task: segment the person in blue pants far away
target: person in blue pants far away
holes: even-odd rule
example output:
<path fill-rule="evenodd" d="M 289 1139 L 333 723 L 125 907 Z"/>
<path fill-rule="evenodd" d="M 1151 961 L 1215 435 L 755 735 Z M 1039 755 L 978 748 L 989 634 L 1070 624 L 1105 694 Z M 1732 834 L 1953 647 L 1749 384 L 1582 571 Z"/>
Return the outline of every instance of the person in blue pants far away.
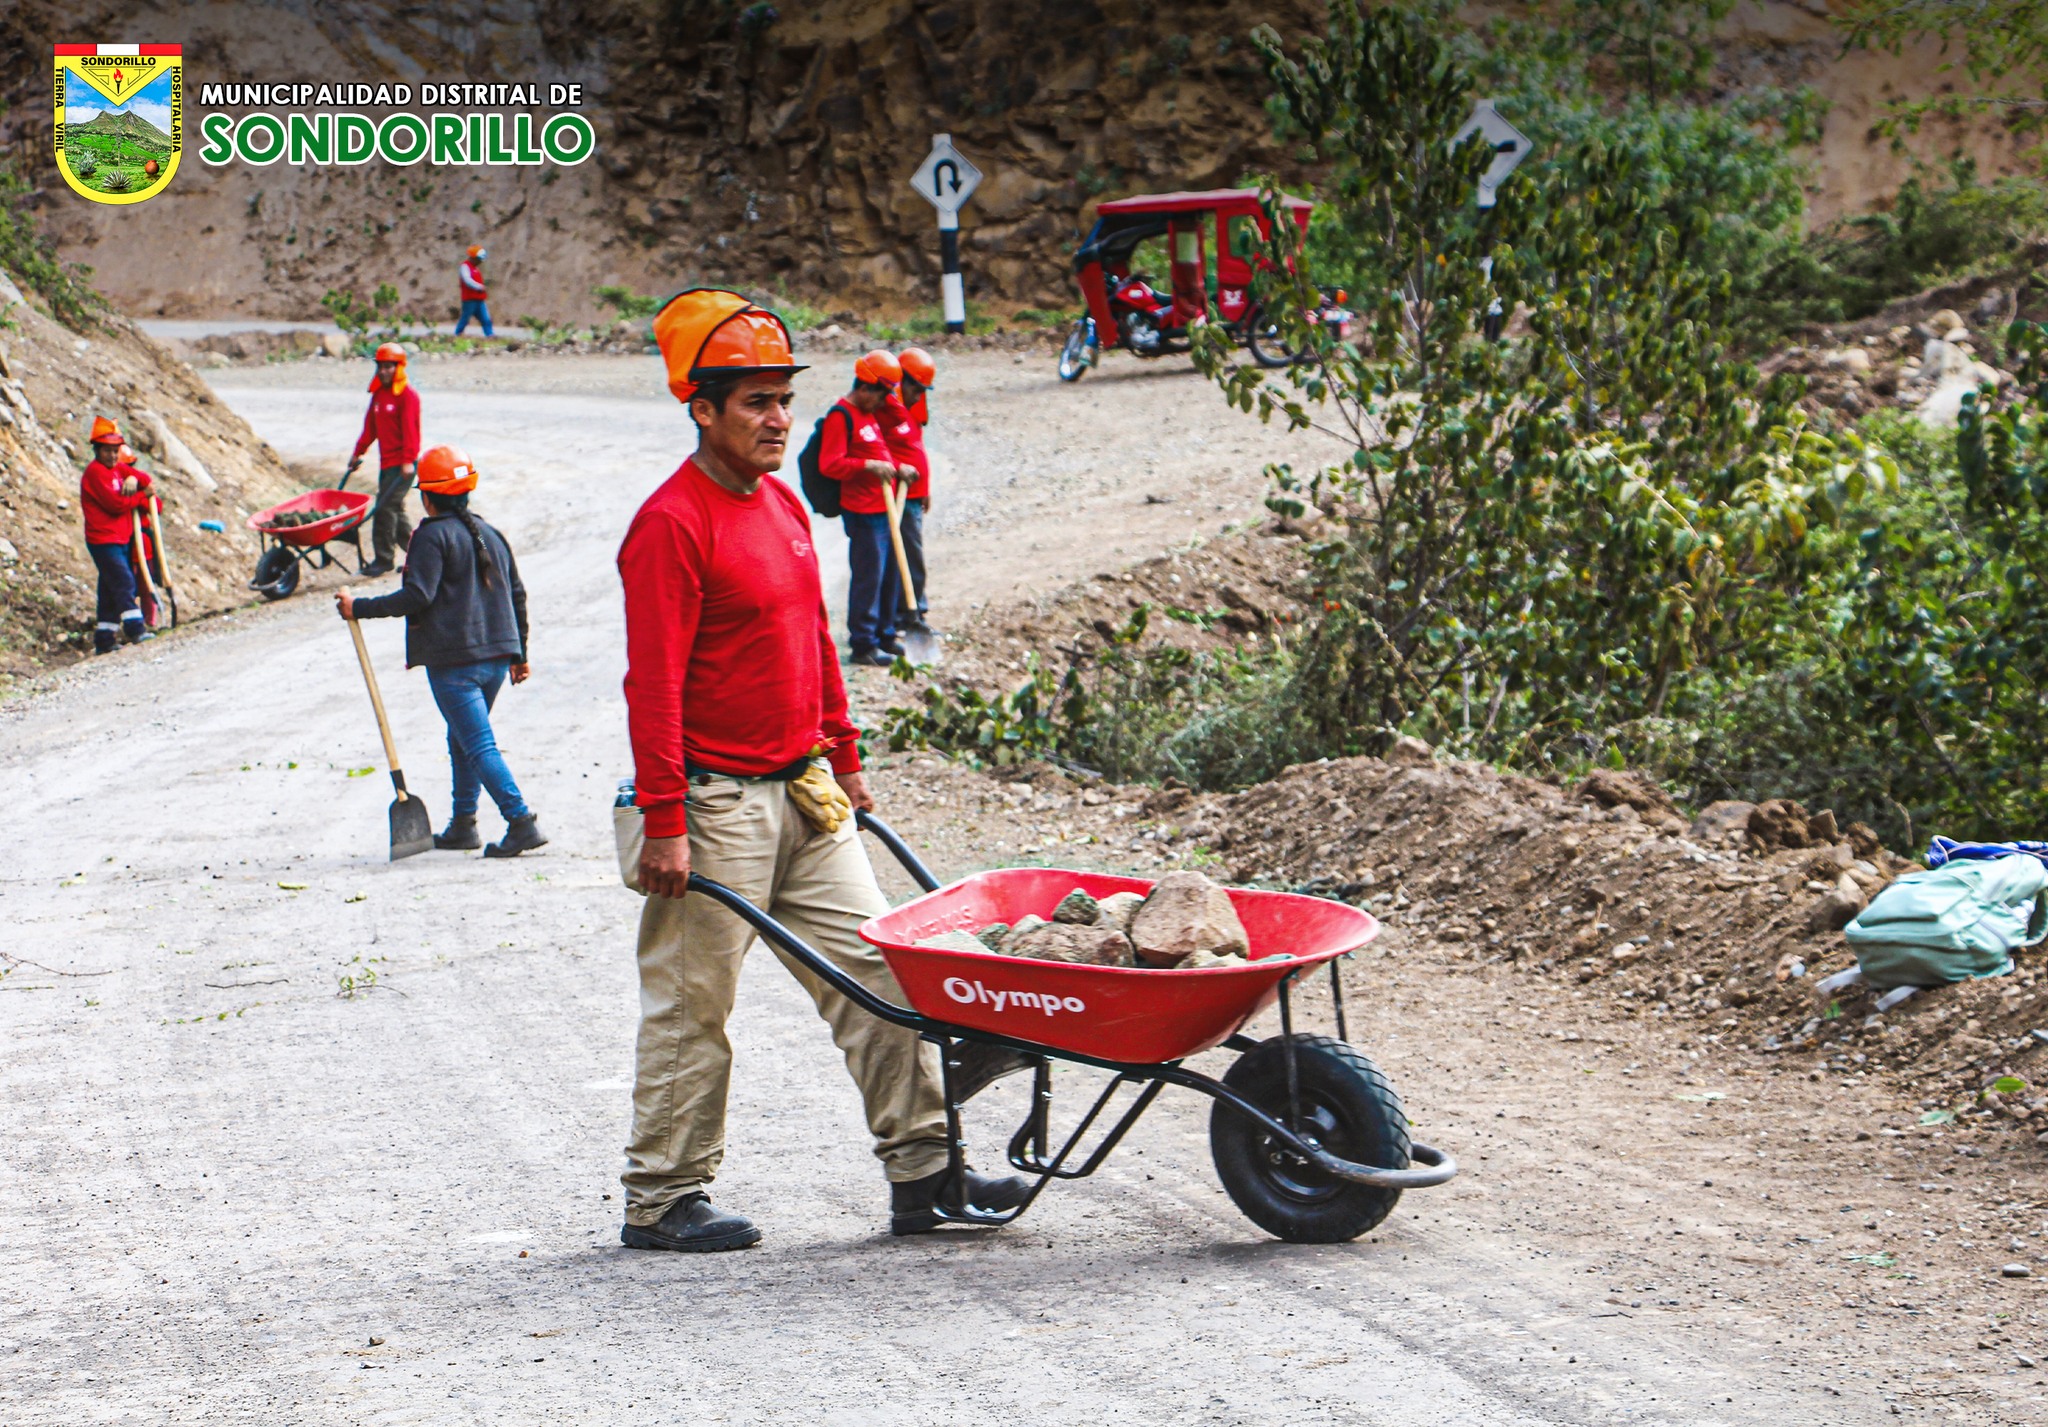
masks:
<path fill-rule="evenodd" d="M 447 725 L 454 801 L 449 824 L 434 840 L 437 849 L 468 850 L 481 846 L 476 819 L 481 791 L 488 791 L 508 826 L 503 839 L 484 848 L 485 857 L 513 857 L 548 843 L 497 745 L 489 713 L 506 680 L 518 685 L 530 676 L 526 595 L 511 551 L 502 534 L 467 510 L 479 476 L 467 455 L 445 445 L 426 452 L 418 462 L 418 480 L 428 516 L 414 533 L 400 590 L 388 596 L 355 600 L 344 590 L 335 597 L 342 619 L 406 617 L 407 667 L 425 666 L 431 691 Z"/>
<path fill-rule="evenodd" d="M 462 335 L 471 319 L 479 320 L 485 338 L 494 337 L 494 330 L 487 304 L 488 294 L 483 277 L 482 266 L 488 255 L 482 246 L 470 246 L 459 269 L 460 314 L 454 329 L 455 335 Z"/>
<path fill-rule="evenodd" d="M 841 482 L 842 524 L 849 538 L 848 663 L 889 667 L 905 650 L 897 637 L 901 599 L 882 479 L 895 479 L 899 472 L 883 434 L 880 415 L 887 397 L 901 379 L 902 369 L 893 354 L 877 349 L 861 357 L 855 365 L 853 387 L 824 418 L 819 441 L 819 470 L 825 477 Z"/>

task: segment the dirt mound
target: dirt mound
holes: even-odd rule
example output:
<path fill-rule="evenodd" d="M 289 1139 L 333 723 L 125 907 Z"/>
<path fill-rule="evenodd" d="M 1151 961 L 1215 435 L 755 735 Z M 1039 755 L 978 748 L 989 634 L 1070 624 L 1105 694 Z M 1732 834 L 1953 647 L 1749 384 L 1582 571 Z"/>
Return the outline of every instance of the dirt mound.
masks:
<path fill-rule="evenodd" d="M 91 452 L 85 438 L 94 415 L 113 416 L 153 476 L 164 503 L 164 533 L 181 620 L 245 604 L 252 597 L 244 584 L 257 558 L 257 540 L 242 524 L 248 514 L 297 491 L 279 458 L 183 364 L 126 319 L 115 317 L 88 333 L 73 332 L 36 309 L 4 271 L 0 271 L 0 544 L 0 675 L 16 675 L 90 650 L 96 575 L 85 548 L 78 506 L 80 473 Z M 221 524 L 220 533 L 200 529 L 204 520 Z"/>
<path fill-rule="evenodd" d="M 1793 803 L 1717 804 L 1689 822 L 1654 785 L 1622 772 L 1600 772 L 1573 788 L 1411 754 L 1408 763 L 1353 759 L 1298 766 L 1274 781 L 1230 797 L 1177 796 L 1177 831 L 1227 859 L 1232 879 L 1285 885 L 1357 903 L 1432 943 L 1464 947 L 1466 957 L 1578 983 L 1602 996 L 1609 1014 L 1669 1024 L 1678 1037 L 1784 1056 L 1812 1055 L 1814 1072 L 1888 1068 L 1943 1102 L 2012 1073 L 2024 1078 L 2047 1038 L 2048 1008 L 2036 1007 L 2040 955 L 2026 952 L 2015 975 L 1926 991 L 1881 1014 L 1866 987 L 1820 991 L 1827 975 L 1855 965 L 1840 929 L 1874 892 L 1913 864 L 1884 850 L 1867 827 L 1836 830 L 1831 812 L 1810 813 Z M 2023 1121 L 2035 1112 L 2000 1103 L 2001 1112 Z"/>

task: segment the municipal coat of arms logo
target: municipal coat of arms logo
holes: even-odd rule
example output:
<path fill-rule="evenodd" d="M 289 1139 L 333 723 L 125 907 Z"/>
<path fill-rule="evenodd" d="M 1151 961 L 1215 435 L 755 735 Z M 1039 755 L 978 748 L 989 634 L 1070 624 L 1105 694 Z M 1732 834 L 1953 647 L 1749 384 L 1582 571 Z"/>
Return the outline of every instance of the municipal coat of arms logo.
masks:
<path fill-rule="evenodd" d="M 54 49 L 55 145 L 58 166 L 71 190 L 88 199 L 109 204 L 137 204 L 164 190 L 177 170 L 182 146 L 182 47 L 178 45 L 56 45 Z"/>

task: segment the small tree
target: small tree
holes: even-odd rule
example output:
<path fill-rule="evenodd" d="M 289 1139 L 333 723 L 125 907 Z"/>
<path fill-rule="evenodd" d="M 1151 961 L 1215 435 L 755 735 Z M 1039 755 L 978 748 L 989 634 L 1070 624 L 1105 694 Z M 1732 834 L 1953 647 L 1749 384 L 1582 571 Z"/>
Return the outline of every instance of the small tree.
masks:
<path fill-rule="evenodd" d="M 1259 301 L 1304 359 L 1278 380 L 1237 360 L 1231 337 L 1214 321 L 1197 336 L 1197 362 L 1240 408 L 1337 433 L 1355 448 L 1345 464 L 1307 475 L 1275 467 L 1276 505 L 1297 512 L 1312 502 L 1336 515 L 1337 535 L 1316 547 L 1324 600 L 1303 638 L 1289 708 L 1321 751 L 1375 751 L 1405 727 L 1501 757 L 1541 751 L 1576 733 L 1657 712 L 1682 670 L 1740 661 L 1776 597 L 1796 585 L 1807 522 L 1828 516 L 1879 468 L 1805 426 L 1792 382 L 1766 383 L 1731 355 L 1721 307 L 1727 283 L 1691 263 L 1703 235 L 1671 228 L 1644 196 L 1629 155 L 1589 140 L 1561 165 L 1570 178 L 1541 190 L 1521 179 L 1475 217 L 1476 182 L 1492 156 L 1483 141 L 1450 142 L 1472 108 L 1472 78 L 1445 37 L 1437 8 L 1365 10 L 1356 0 L 1334 0 L 1326 31 L 1291 56 L 1271 28 L 1255 31 L 1286 120 L 1330 167 L 1325 218 L 1379 246 L 1386 285 L 1359 295 L 1367 335 L 1354 349 L 1306 319 L 1318 297 L 1297 231 L 1275 208 Z M 1529 337 L 1511 345 L 1480 340 L 1473 326 L 1494 295 L 1527 315 Z"/>

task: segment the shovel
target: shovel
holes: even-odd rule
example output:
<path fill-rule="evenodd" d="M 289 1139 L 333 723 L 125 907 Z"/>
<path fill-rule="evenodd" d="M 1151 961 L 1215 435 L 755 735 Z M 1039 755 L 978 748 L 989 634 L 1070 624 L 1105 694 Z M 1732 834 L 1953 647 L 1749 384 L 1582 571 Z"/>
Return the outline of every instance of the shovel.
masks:
<path fill-rule="evenodd" d="M 348 623 L 389 763 L 391 779 L 397 796 L 389 806 L 390 860 L 394 861 L 431 850 L 433 845 L 431 819 L 422 802 L 408 792 L 376 677 L 357 621 L 349 618 Z"/>
<path fill-rule="evenodd" d="M 906 619 L 902 634 L 906 657 L 912 664 L 933 665 L 939 662 L 942 651 L 941 641 L 931 631 L 914 627 L 920 622 L 916 611 L 914 586 L 901 531 L 901 522 L 905 496 L 894 479 L 884 479 L 882 484 L 891 538 L 900 578 L 901 593 Z"/>
<path fill-rule="evenodd" d="M 153 499 L 147 507 L 148 523 L 155 549 L 157 569 L 161 576 L 160 597 L 168 608 L 170 627 L 175 628 L 178 623 L 178 607 L 168 567 L 168 553 L 161 529 L 159 504 Z"/>
<path fill-rule="evenodd" d="M 149 628 L 162 627 L 167 612 L 175 620 L 175 612 L 168 607 L 168 591 L 163 600 L 159 600 L 156 586 L 151 574 L 150 563 L 147 557 L 148 546 L 144 536 L 140 511 L 131 510 L 131 536 L 130 549 L 134 571 L 138 600 L 147 600 L 150 607 Z"/>

